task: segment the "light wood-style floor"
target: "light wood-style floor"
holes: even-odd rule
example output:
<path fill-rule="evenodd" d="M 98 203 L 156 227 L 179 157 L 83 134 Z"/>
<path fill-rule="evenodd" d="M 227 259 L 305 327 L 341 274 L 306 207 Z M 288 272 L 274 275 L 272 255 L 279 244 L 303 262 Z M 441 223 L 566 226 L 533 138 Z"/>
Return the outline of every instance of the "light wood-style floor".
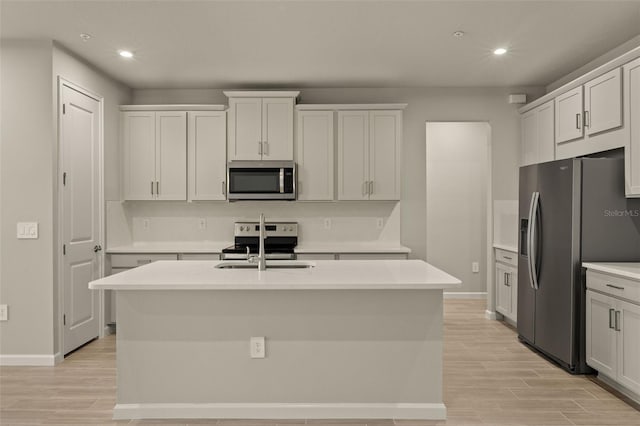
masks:
<path fill-rule="evenodd" d="M 513 329 L 499 322 L 485 320 L 484 315 L 484 300 L 445 300 L 444 400 L 448 409 L 447 422 L 395 421 L 402 426 L 443 425 L 640 425 L 640 412 L 594 382 L 593 378 L 585 376 L 571 376 L 540 357 L 519 343 Z M 251 425 L 302 424 L 361 425 L 390 426 L 394 424 L 393 420 L 306 421 L 302 420 L 286 421 L 273 420 L 261 421 L 223 420 L 147 421 L 115 422 L 111 420 L 115 397 L 115 337 L 111 336 L 94 342 L 69 356 L 63 363 L 54 367 L 0 367 L 0 425 L 26 425 L 161 424 L 165 425 L 212 424 L 231 426 Z"/>

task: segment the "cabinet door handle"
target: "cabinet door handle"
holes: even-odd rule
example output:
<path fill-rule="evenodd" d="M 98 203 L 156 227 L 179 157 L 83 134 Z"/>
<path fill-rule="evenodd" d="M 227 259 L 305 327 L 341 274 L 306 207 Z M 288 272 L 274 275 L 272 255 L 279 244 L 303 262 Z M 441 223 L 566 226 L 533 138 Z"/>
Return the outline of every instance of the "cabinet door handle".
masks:
<path fill-rule="evenodd" d="M 512 260 L 512 257 L 507 256 L 503 256 L 503 258 L 508 260 Z"/>
<path fill-rule="evenodd" d="M 576 115 L 576 129 L 581 129 L 581 115 L 582 114 L 578 113 Z"/>
<path fill-rule="evenodd" d="M 584 127 L 590 127 L 590 112 L 588 111 L 584 111 Z"/>
<path fill-rule="evenodd" d="M 149 182 L 151 183 L 151 195 L 155 194 L 154 193 L 154 189 L 153 191 L 154 184 L 153 181 Z"/>
<path fill-rule="evenodd" d="M 505 272 L 504 274 L 505 286 L 509 287 L 510 286 L 509 279 L 509 274 Z"/>
<path fill-rule="evenodd" d="M 615 314 L 615 309 L 611 308 L 609 310 L 609 327 L 610 329 L 614 329 L 614 325 L 613 324 L 615 320 L 614 318 Z"/>
<path fill-rule="evenodd" d="M 367 193 L 368 188 L 367 181 L 363 181 L 362 188 L 362 196 L 367 195 L 368 191 Z"/>
<path fill-rule="evenodd" d="M 258 141 L 258 154 L 261 155 L 262 155 L 263 152 L 262 143 L 261 141 Z"/>
<path fill-rule="evenodd" d="M 264 141 L 263 144 L 263 155 L 269 155 L 269 148 L 268 141 Z"/>
<path fill-rule="evenodd" d="M 607 287 L 613 288 L 618 290 L 622 290 L 622 291 L 626 288 L 618 286 L 617 286 L 610 284 L 606 284 Z"/>
<path fill-rule="evenodd" d="M 372 195 L 374 191 L 374 181 L 369 181 L 369 194 Z"/>
<path fill-rule="evenodd" d="M 159 181 L 156 181 L 156 195 L 159 195 Z"/>
<path fill-rule="evenodd" d="M 225 181 L 223 181 L 221 182 L 221 186 L 222 194 L 225 195 L 226 195 L 226 188 Z"/>
<path fill-rule="evenodd" d="M 619 311 L 615 311 L 615 330 L 617 331 L 621 331 L 620 326 L 620 316 L 621 312 Z"/>

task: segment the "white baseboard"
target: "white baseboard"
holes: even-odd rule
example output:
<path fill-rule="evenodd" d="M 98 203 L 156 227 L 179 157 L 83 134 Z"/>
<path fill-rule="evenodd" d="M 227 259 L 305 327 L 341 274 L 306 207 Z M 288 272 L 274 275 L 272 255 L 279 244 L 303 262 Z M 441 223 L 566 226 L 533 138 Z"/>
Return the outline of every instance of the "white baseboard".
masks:
<path fill-rule="evenodd" d="M 444 299 L 487 299 L 487 292 L 444 292 L 443 295 Z"/>
<path fill-rule="evenodd" d="M 496 320 L 498 314 L 494 311 L 486 310 L 485 313 L 485 318 L 489 320 Z"/>
<path fill-rule="evenodd" d="M 198 404 L 178 403 L 144 403 L 142 404 L 116 404 L 113 413 L 113 420 L 136 419 L 173 419 L 177 418 L 188 419 L 199 418 L 222 419 L 351 419 L 404 419 L 427 420 L 446 420 L 446 406 L 442 403 L 218 403 L 202 403 Z"/>
<path fill-rule="evenodd" d="M 62 353 L 59 352 L 54 355 L 54 362 L 56 365 L 64 361 L 64 357 Z"/>
<path fill-rule="evenodd" d="M 640 404 L 640 395 L 639 395 L 605 375 L 599 372 L 598 371 L 597 380 L 602 382 L 612 388 L 626 396 L 632 400 L 637 404 Z"/>
<path fill-rule="evenodd" d="M 61 354 L 49 355 L 12 355 L 2 354 L 0 357 L 0 366 L 54 366 L 57 362 L 61 362 L 62 358 Z"/>

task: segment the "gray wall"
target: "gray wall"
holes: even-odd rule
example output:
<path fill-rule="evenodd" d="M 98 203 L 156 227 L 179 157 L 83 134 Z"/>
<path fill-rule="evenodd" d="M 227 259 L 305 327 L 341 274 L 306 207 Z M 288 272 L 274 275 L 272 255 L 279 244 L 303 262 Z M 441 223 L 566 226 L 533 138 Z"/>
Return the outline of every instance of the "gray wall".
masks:
<path fill-rule="evenodd" d="M 488 121 L 492 131 L 492 200 L 517 199 L 517 181 L 520 152 L 520 124 L 517 109 L 519 105 L 507 104 L 508 93 L 527 93 L 529 101 L 544 94 L 544 87 L 524 88 L 416 88 L 302 89 L 298 103 L 409 103 L 404 115 L 404 130 L 402 188 L 402 243 L 412 249 L 412 258 L 426 259 L 426 213 L 425 122 L 430 121 Z M 178 103 L 203 103 L 226 104 L 227 99 L 220 90 L 133 90 L 133 104 Z"/>
<path fill-rule="evenodd" d="M 0 224 L 2 232 L 0 239 L 2 250 L 0 277 L 0 303 L 9 305 L 9 321 L 0 323 L 0 355 L 22 354 L 55 355 L 60 343 L 58 302 L 57 185 L 57 133 L 58 75 L 96 94 L 104 96 L 104 139 L 106 164 L 105 177 L 106 197 L 118 197 L 119 168 L 118 155 L 118 104 L 130 102 L 130 89 L 114 81 L 48 41 L 3 40 L 1 46 L 1 135 Z M 20 221 L 39 221 L 39 238 L 35 240 L 16 240 L 16 224 Z"/>

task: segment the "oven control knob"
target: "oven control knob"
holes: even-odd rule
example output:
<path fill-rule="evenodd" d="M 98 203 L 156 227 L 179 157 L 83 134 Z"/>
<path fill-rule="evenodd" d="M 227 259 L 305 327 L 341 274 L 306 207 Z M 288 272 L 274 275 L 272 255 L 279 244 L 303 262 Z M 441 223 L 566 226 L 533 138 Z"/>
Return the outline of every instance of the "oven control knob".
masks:
<path fill-rule="evenodd" d="M 245 229 L 244 225 L 243 227 L 242 225 L 240 228 L 240 231 L 244 231 Z"/>

